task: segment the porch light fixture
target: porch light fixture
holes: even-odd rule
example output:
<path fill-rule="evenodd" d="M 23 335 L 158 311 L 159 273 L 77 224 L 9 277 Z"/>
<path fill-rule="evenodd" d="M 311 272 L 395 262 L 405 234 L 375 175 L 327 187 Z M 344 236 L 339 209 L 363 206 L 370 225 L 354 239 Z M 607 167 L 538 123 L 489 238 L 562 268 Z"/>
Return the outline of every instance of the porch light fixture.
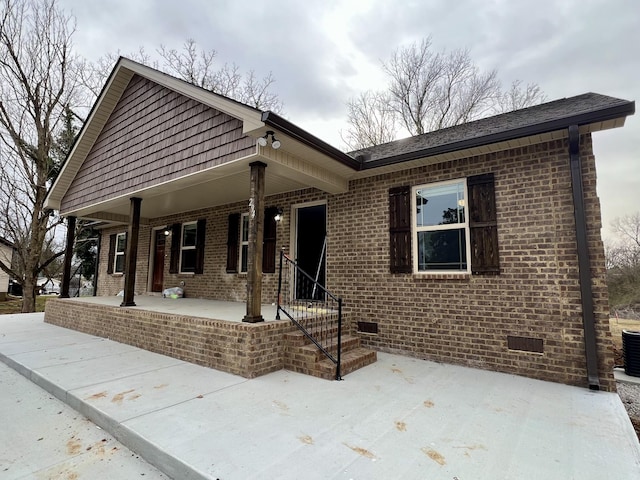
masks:
<path fill-rule="evenodd" d="M 283 209 L 279 207 L 277 209 L 277 213 L 275 214 L 274 219 L 277 223 L 278 222 L 282 220 L 283 213 Z"/>
<path fill-rule="evenodd" d="M 262 146 L 263 147 L 267 146 L 269 138 L 270 135 L 271 137 L 271 145 L 273 149 L 279 149 L 281 145 L 280 141 L 276 139 L 273 131 L 270 130 L 266 132 L 266 133 L 263 137 L 259 137 L 257 141 L 258 145 Z"/>
<path fill-rule="evenodd" d="M 169 236 L 171 232 L 169 231 L 171 230 L 165 229 L 163 233 L 164 233 L 164 236 Z"/>

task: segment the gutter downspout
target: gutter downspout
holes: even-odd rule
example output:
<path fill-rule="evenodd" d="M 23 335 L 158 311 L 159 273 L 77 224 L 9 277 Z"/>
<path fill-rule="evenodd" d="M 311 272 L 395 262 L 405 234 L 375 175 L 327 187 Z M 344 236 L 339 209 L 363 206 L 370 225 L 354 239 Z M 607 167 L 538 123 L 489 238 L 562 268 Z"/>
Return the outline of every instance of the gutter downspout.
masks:
<path fill-rule="evenodd" d="M 585 350 L 589 390 L 600 390 L 596 343 L 595 322 L 591 276 L 591 266 L 589 257 L 582 177 L 582 165 L 579 148 L 580 137 L 578 125 L 571 125 L 568 129 L 571 179 L 573 198 L 579 273 L 583 319 Z"/>

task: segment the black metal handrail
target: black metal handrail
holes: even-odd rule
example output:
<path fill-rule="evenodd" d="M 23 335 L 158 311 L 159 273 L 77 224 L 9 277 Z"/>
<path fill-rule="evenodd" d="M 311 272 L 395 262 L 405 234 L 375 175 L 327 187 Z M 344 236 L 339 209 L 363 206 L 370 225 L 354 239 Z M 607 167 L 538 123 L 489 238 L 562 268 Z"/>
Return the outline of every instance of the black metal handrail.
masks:
<path fill-rule="evenodd" d="M 283 248 L 280 254 L 280 260 L 276 319 L 280 319 L 280 312 L 284 313 L 311 342 L 331 361 L 336 365 L 336 380 L 341 380 L 342 299 L 334 295 L 315 279 L 299 267 L 297 263 L 286 255 Z"/>

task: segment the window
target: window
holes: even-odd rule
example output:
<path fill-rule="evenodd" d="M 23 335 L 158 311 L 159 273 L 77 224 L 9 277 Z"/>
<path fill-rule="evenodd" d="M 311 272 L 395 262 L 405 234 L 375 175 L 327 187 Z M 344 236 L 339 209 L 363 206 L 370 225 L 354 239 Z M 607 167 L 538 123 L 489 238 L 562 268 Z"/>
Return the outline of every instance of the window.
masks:
<path fill-rule="evenodd" d="M 490 172 L 458 180 L 414 187 L 396 186 L 389 189 L 389 267 L 392 274 L 409 274 L 415 272 L 434 272 L 471 273 L 475 275 L 500 275 L 498 231 L 498 217 L 494 174 Z"/>
<path fill-rule="evenodd" d="M 247 273 L 248 269 L 248 252 L 249 220 L 249 214 L 244 212 L 241 216 L 240 246 L 239 273 Z"/>
<path fill-rule="evenodd" d="M 412 221 L 414 245 L 413 254 L 414 272 L 470 272 L 469 264 L 470 251 L 466 185 L 465 179 L 456 181 L 417 186 L 412 189 Z"/>
<path fill-rule="evenodd" d="M 180 246 L 180 273 L 194 273 L 196 269 L 196 254 L 197 232 L 197 222 L 190 222 L 182 225 L 181 241 Z"/>
<path fill-rule="evenodd" d="M 113 273 L 123 273 L 125 264 L 126 238 L 126 233 L 118 233 L 115 238 L 114 260 L 113 267 Z"/>

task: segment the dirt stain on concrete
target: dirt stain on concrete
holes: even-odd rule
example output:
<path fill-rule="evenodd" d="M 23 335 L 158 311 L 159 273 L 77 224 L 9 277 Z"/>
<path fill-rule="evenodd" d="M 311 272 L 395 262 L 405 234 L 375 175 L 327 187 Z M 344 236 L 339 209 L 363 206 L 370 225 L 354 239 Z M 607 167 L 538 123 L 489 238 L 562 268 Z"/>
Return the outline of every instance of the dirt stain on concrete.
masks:
<path fill-rule="evenodd" d="M 108 394 L 108 392 L 107 391 L 103 391 L 94 394 L 88 397 L 87 400 L 97 399 L 106 397 Z"/>
<path fill-rule="evenodd" d="M 405 376 L 401 369 L 395 368 L 391 368 L 391 371 L 396 374 L 400 375 L 407 383 L 412 384 L 414 383 L 414 379 L 410 377 Z"/>
<path fill-rule="evenodd" d="M 346 443 L 342 443 L 346 446 L 358 454 L 367 458 L 374 459 L 376 458 L 374 454 L 371 452 L 363 448 L 355 446 L 352 446 Z"/>
<path fill-rule="evenodd" d="M 446 464 L 445 458 L 438 452 L 432 449 L 426 448 L 428 447 L 424 447 L 420 450 L 426 455 L 430 458 L 437 463 L 442 466 Z"/>
<path fill-rule="evenodd" d="M 396 429 L 399 431 L 406 431 L 406 423 L 401 421 L 396 421 L 395 424 Z"/>
<path fill-rule="evenodd" d="M 82 446 L 79 440 L 74 437 L 71 437 L 68 441 L 66 445 L 67 449 L 67 453 L 70 455 L 76 455 L 81 452 Z"/>
<path fill-rule="evenodd" d="M 424 406 L 428 408 L 431 408 L 435 405 L 433 401 L 429 400 L 425 400 L 423 403 Z"/>
<path fill-rule="evenodd" d="M 123 392 L 121 392 L 113 396 L 111 400 L 112 403 L 116 403 L 119 405 L 121 405 L 126 395 L 135 391 L 135 389 L 131 389 Z"/>
<path fill-rule="evenodd" d="M 297 438 L 304 444 L 313 445 L 314 443 L 313 439 L 311 436 L 307 435 L 304 435 Z"/>
<path fill-rule="evenodd" d="M 284 411 L 288 411 L 289 409 L 289 407 L 284 403 L 277 400 L 273 400 L 274 405 L 275 405 L 279 408 Z"/>
<path fill-rule="evenodd" d="M 168 386 L 168 384 L 164 383 L 153 387 L 155 389 L 160 389 L 164 388 Z"/>

